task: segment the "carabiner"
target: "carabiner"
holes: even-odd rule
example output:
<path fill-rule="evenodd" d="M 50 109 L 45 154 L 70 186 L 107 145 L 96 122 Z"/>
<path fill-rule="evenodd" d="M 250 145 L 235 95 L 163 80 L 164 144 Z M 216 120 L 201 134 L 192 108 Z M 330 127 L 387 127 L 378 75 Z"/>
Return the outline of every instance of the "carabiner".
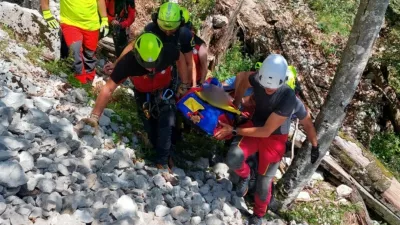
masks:
<path fill-rule="evenodd" d="M 163 100 L 169 100 L 174 94 L 174 92 L 170 89 L 166 89 L 163 94 L 162 97 Z M 167 93 L 170 92 L 170 95 L 167 96 Z"/>

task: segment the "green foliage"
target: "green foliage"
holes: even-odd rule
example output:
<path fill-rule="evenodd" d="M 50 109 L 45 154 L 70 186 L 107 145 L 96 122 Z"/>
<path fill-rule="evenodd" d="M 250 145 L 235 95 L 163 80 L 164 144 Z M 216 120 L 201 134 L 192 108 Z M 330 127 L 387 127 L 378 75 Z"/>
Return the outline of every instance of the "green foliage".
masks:
<path fill-rule="evenodd" d="M 349 224 L 346 220 L 351 214 L 355 212 L 359 209 L 356 205 L 352 204 L 341 204 L 337 202 L 337 197 L 335 188 L 328 188 L 324 182 L 317 183 L 315 188 L 319 190 L 315 196 L 311 193 L 311 197 L 320 199 L 316 202 L 301 202 L 295 203 L 291 209 L 283 213 L 284 218 L 289 221 L 294 220 L 297 222 L 306 222 L 311 225 L 329 224 L 332 225 L 342 225 Z"/>
<path fill-rule="evenodd" d="M 391 27 L 385 37 L 382 41 L 385 49 L 379 59 L 382 63 L 388 67 L 389 77 L 389 84 L 394 87 L 398 94 L 400 94 L 400 53 L 399 55 L 400 47 L 400 24 L 396 24 L 395 26 Z"/>
<path fill-rule="evenodd" d="M 313 203 L 307 203 L 305 202 L 297 204 L 294 209 L 288 212 L 286 216 L 287 220 L 294 220 L 300 222 L 305 221 L 311 225 L 327 224 L 336 225 L 343 225 L 347 223 L 344 223 L 345 214 L 348 213 L 354 212 L 356 209 L 354 205 L 339 205 L 332 202 L 324 201 L 317 204 Z"/>
<path fill-rule="evenodd" d="M 312 10 L 316 13 L 318 21 L 318 26 L 324 33 L 328 34 L 339 33 L 340 35 L 347 36 L 349 35 L 357 9 L 358 3 L 359 5 L 359 0 L 306 0 Z"/>
<path fill-rule="evenodd" d="M 214 8 L 215 4 L 215 0 L 182 0 L 180 4 L 188 9 L 188 10 L 191 14 L 191 20 L 194 27 L 196 31 L 200 29 L 202 22 L 203 21 L 204 21 L 207 16 L 211 14 Z"/>
<path fill-rule="evenodd" d="M 40 65 L 50 73 L 52 74 L 59 75 L 62 73 L 68 74 L 72 74 L 73 70 L 72 72 L 71 62 L 69 60 L 65 59 L 59 59 L 61 60 L 48 61 L 41 64 L 43 65 Z M 79 81 L 75 79 L 78 83 Z"/>
<path fill-rule="evenodd" d="M 16 37 L 14 30 L 12 28 L 5 24 L 0 23 L 0 29 L 4 31 L 9 35 L 10 39 L 14 39 L 15 41 Z"/>
<path fill-rule="evenodd" d="M 370 149 L 384 164 L 394 175 L 398 179 L 400 179 L 400 138 L 397 134 L 386 132 L 388 133 L 383 133 L 375 135 L 373 138 L 370 145 Z"/>
<path fill-rule="evenodd" d="M 214 73 L 214 77 L 218 78 L 221 81 L 226 80 L 226 79 L 236 75 L 238 72 L 251 70 L 255 63 L 256 62 L 255 57 L 251 57 L 247 55 L 243 55 L 241 50 L 242 48 L 240 41 L 236 41 L 233 45 L 226 53 L 224 59 L 224 61 L 218 65 Z"/>

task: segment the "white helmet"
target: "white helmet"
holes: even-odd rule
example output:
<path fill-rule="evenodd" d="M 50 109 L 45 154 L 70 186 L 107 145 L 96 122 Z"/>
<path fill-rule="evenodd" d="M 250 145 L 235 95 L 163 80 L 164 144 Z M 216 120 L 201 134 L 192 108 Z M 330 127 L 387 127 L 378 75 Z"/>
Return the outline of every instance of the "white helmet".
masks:
<path fill-rule="evenodd" d="M 261 85 L 265 88 L 269 88 L 274 89 L 278 88 L 284 84 L 286 80 L 286 74 L 288 66 L 287 62 L 283 56 L 278 54 L 271 54 L 263 61 L 261 69 L 259 71 L 259 80 Z"/>

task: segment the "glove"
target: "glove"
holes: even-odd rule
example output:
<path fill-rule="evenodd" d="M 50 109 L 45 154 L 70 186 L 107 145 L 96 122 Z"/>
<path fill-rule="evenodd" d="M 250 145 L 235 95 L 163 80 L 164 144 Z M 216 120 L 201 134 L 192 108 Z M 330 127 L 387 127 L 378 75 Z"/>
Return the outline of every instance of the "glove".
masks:
<path fill-rule="evenodd" d="M 59 24 L 50 11 L 51 10 L 44 10 L 43 13 L 43 17 L 46 21 L 50 29 L 57 29 L 59 28 Z"/>
<path fill-rule="evenodd" d="M 86 118 L 82 119 L 82 123 L 83 122 L 88 125 L 92 126 L 94 128 L 98 128 L 99 124 L 98 125 L 99 120 L 99 116 L 94 114 L 91 114 L 89 118 Z"/>
<path fill-rule="evenodd" d="M 312 146 L 311 153 L 311 163 L 314 164 L 317 160 L 318 159 L 320 154 L 319 153 L 319 145 L 315 146 L 317 147 Z"/>
<path fill-rule="evenodd" d="M 108 32 L 109 34 L 109 29 L 108 18 L 106 17 L 102 17 L 101 20 L 100 28 L 100 32 L 103 33 L 103 37 L 107 36 Z"/>
<path fill-rule="evenodd" d="M 103 70 L 104 73 L 108 75 L 112 75 L 111 74 L 114 68 L 114 64 L 110 62 L 108 62 L 108 63 L 104 65 Z"/>

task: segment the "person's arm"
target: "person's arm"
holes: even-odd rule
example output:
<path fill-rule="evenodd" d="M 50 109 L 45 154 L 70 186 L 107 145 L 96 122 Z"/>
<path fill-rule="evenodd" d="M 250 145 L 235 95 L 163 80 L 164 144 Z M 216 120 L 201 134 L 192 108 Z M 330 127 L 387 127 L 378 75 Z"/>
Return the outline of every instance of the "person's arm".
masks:
<path fill-rule="evenodd" d="M 188 71 L 186 62 L 185 57 L 181 51 L 179 57 L 179 58 L 177 62 L 177 68 L 181 81 L 185 84 L 189 84 L 190 80 L 190 76 L 188 75 Z"/>
<path fill-rule="evenodd" d="M 114 91 L 118 86 L 112 79 L 109 79 L 106 83 L 102 88 L 100 92 L 98 97 L 97 97 L 95 105 L 93 111 L 92 109 L 92 114 L 96 115 L 96 116 L 100 117 L 107 105 L 109 100 L 112 95 Z"/>
<path fill-rule="evenodd" d="M 307 110 L 307 116 L 303 119 L 298 122 L 302 125 L 306 133 L 308 139 L 312 145 L 313 147 L 317 147 L 318 143 L 317 138 L 317 134 L 314 126 L 309 112 Z"/>
<path fill-rule="evenodd" d="M 196 76 L 195 65 L 194 67 L 193 53 L 191 50 L 190 52 L 184 53 L 185 62 L 186 64 L 188 81 L 192 80 L 192 82 L 194 82 L 196 81 L 191 79 Z"/>
<path fill-rule="evenodd" d="M 253 73 L 251 72 L 241 72 L 237 74 L 235 84 L 235 94 L 233 103 L 236 107 L 240 107 L 239 106 L 242 101 L 242 99 L 247 89 L 251 87 L 251 85 L 249 81 L 249 76 Z"/>
<path fill-rule="evenodd" d="M 122 26 L 120 27 L 124 29 L 130 26 L 135 20 L 135 16 L 136 12 L 135 8 L 133 8 L 130 6 L 128 6 L 128 15 L 126 19 L 127 20 L 125 20 L 119 24 Z"/>
<path fill-rule="evenodd" d="M 49 0 L 41 0 L 40 2 L 42 11 L 49 10 Z"/>
<path fill-rule="evenodd" d="M 191 79 L 192 83 L 192 87 L 197 87 L 197 69 L 195 61 L 194 63 L 194 58 L 192 58 L 192 64 L 193 66 Z"/>
<path fill-rule="evenodd" d="M 98 0 L 98 11 L 101 17 L 104 18 L 102 17 L 107 17 L 108 19 L 107 14 L 105 0 Z"/>
<path fill-rule="evenodd" d="M 268 137 L 286 121 L 288 117 L 281 116 L 275 113 L 272 113 L 268 118 L 264 126 L 262 127 L 239 128 L 237 128 L 237 134 L 242 136 L 257 137 Z"/>
<path fill-rule="evenodd" d="M 133 50 L 134 45 L 134 41 L 133 41 L 129 43 L 128 44 L 121 53 L 119 57 L 118 57 L 114 63 L 114 66 L 120 61 L 122 57 Z"/>
<path fill-rule="evenodd" d="M 208 69 L 208 60 L 207 58 L 208 50 L 205 44 L 202 44 L 200 47 L 198 54 L 199 54 L 200 68 L 200 72 L 201 78 L 200 82 L 203 83 L 204 83 L 205 80 L 207 75 Z"/>

